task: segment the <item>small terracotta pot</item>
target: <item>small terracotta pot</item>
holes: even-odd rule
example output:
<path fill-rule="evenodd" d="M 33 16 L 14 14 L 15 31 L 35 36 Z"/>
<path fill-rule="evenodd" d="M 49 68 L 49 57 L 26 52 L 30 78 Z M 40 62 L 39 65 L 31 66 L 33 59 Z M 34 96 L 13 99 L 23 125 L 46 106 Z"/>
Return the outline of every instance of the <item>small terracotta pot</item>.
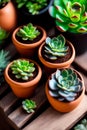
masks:
<path fill-rule="evenodd" d="M 0 10 L 0 26 L 7 31 L 11 31 L 16 27 L 17 21 L 17 17 L 16 13 L 17 15 L 16 10 L 12 2 L 8 2 L 8 4 L 4 7 L 1 9 Z"/>
<path fill-rule="evenodd" d="M 47 72 L 47 76 L 48 76 L 55 71 L 56 71 L 57 67 L 59 69 L 64 68 L 68 68 L 74 60 L 75 56 L 75 50 L 73 44 L 72 46 L 72 42 L 71 44 L 68 40 L 67 43 L 71 48 L 72 50 L 72 55 L 70 59 L 68 61 L 61 63 L 54 63 L 47 61 L 43 58 L 42 54 L 41 54 L 43 46 L 44 46 L 45 42 L 42 44 L 41 45 L 39 48 L 38 52 L 38 56 L 40 60 L 44 66 L 45 71 Z"/>
<path fill-rule="evenodd" d="M 22 82 L 17 82 L 10 78 L 10 75 L 9 77 L 8 72 L 9 68 L 13 62 L 9 63 L 6 68 L 5 70 L 4 77 L 5 75 L 5 79 L 10 86 L 15 95 L 20 98 L 25 98 L 30 97 L 33 93 L 38 84 L 40 80 L 42 75 L 42 71 L 40 67 L 35 61 L 31 60 L 28 60 L 33 63 L 37 66 L 38 70 L 38 74 L 37 75 L 33 80 L 26 82 L 22 83 L 24 82 L 20 83 Z"/>
<path fill-rule="evenodd" d="M 34 56 L 34 55 L 37 51 L 38 48 L 42 42 L 46 39 L 46 34 L 47 36 L 46 32 L 42 27 L 38 26 L 36 27 L 41 30 L 42 30 L 42 37 L 39 41 L 32 44 L 29 43 L 29 44 L 22 43 L 17 40 L 16 38 L 16 34 L 18 30 L 19 30 L 21 26 L 19 27 L 18 28 L 14 30 L 12 37 L 12 39 L 13 43 L 18 51 L 21 55 L 26 57 L 30 57 L 30 58 Z"/>
<path fill-rule="evenodd" d="M 50 97 L 49 90 L 48 86 L 49 88 L 48 83 L 48 82 L 50 78 L 50 76 L 48 79 L 46 83 L 45 89 L 47 98 L 48 98 L 48 100 L 52 107 L 56 110 L 60 112 L 69 112 L 75 109 L 80 103 L 83 98 L 85 91 L 84 81 L 80 73 L 75 70 L 75 71 L 81 80 L 82 81 L 83 89 L 82 93 L 81 94 L 76 100 L 69 102 L 65 102 L 59 101 L 51 96 Z"/>

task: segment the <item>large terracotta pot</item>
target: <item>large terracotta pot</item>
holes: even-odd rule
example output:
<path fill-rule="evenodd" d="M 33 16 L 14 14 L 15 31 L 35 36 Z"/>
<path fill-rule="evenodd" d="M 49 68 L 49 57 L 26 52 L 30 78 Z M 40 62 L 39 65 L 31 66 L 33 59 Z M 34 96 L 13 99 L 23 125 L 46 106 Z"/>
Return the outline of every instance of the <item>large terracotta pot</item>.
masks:
<path fill-rule="evenodd" d="M 39 48 L 38 52 L 38 56 L 40 60 L 44 66 L 45 72 L 46 70 L 47 76 L 48 76 L 55 71 L 56 71 L 57 67 L 59 69 L 64 68 L 68 68 L 74 60 L 75 56 L 75 50 L 73 44 L 72 46 L 72 42 L 71 44 L 68 40 L 67 43 L 71 48 L 72 52 L 72 54 L 69 60 L 65 62 L 61 63 L 53 63 L 48 61 L 44 59 L 41 52 L 42 52 L 42 49 L 45 43 L 45 42 L 42 44 L 41 45 Z"/>
<path fill-rule="evenodd" d="M 10 78 L 10 76 L 8 74 L 9 67 L 11 66 L 12 62 L 8 64 L 5 70 L 4 77 L 5 75 L 5 79 L 10 86 L 15 95 L 20 98 L 25 98 L 30 97 L 33 93 L 38 84 L 40 80 L 42 75 L 42 71 L 40 67 L 35 61 L 31 60 L 28 60 L 33 63 L 37 66 L 38 70 L 37 76 L 32 80 L 27 82 L 22 83 L 24 82 L 20 83 L 22 82 L 17 82 Z"/>
<path fill-rule="evenodd" d="M 48 82 L 50 78 L 50 76 L 48 79 L 46 83 L 45 89 L 46 91 L 46 95 L 48 99 L 49 102 L 54 109 L 60 112 L 69 112 L 73 110 L 79 105 L 82 100 L 84 96 L 85 90 L 84 82 L 82 77 L 80 73 L 75 70 L 75 71 L 81 80 L 82 82 L 83 90 L 79 97 L 75 100 L 70 102 L 63 102 L 56 99 L 51 96 L 50 97 L 49 90 L 48 86 L 49 88 L 48 83 Z"/>
<path fill-rule="evenodd" d="M 29 43 L 29 44 L 22 43 L 17 40 L 16 38 L 16 34 L 18 30 L 19 30 L 21 26 L 16 29 L 14 31 L 12 35 L 12 39 L 13 43 L 20 54 L 26 57 L 30 57 L 30 58 L 34 56 L 34 55 L 37 51 L 39 46 L 41 45 L 39 44 L 43 44 L 42 43 L 46 38 L 46 34 L 47 36 L 46 32 L 42 27 L 38 26 L 36 27 L 42 31 L 42 38 L 38 41 L 32 44 Z"/>
<path fill-rule="evenodd" d="M 9 31 L 13 30 L 16 26 L 17 22 L 17 17 L 15 8 L 12 2 L 10 2 L 12 1 L 8 2 L 8 4 L 4 7 L 0 9 L 0 26 L 4 29 L 8 31 Z"/>

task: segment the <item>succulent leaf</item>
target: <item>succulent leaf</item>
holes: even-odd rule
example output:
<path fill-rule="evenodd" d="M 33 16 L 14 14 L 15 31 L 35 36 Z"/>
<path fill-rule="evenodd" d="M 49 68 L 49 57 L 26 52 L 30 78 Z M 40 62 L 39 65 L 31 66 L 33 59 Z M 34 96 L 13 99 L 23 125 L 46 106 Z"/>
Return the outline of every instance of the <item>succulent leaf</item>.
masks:
<path fill-rule="evenodd" d="M 52 39 L 49 37 L 46 38 L 45 43 L 46 43 L 44 47 L 44 51 L 45 55 L 43 55 L 49 59 L 54 60 L 58 58 L 56 57 L 61 57 L 66 55 L 68 51 L 68 46 L 65 45 L 66 41 L 63 35 L 58 35 L 57 37 L 53 37 Z"/>
<path fill-rule="evenodd" d="M 33 73 L 35 70 L 34 64 L 29 62 L 29 61 L 22 59 L 17 59 L 19 60 L 14 60 L 10 68 L 11 68 L 12 72 L 15 76 L 17 79 L 28 80 L 30 76 L 31 78 L 33 75 Z"/>
<path fill-rule="evenodd" d="M 33 40 L 39 35 L 40 35 L 39 29 L 38 31 L 37 28 L 35 26 L 34 27 L 32 23 L 30 23 L 26 25 L 19 29 L 17 33 L 17 36 L 22 38 L 22 40 L 28 40 L 32 41 Z"/>
<path fill-rule="evenodd" d="M 50 80 L 49 81 L 49 87 L 51 95 L 51 96 L 54 95 L 53 97 L 57 96 L 56 97 L 60 100 L 67 101 L 72 101 L 76 99 L 79 94 L 80 92 L 81 94 L 82 88 L 82 83 L 80 79 L 78 77 L 76 73 L 76 71 L 75 73 L 73 69 L 66 68 L 68 69 L 58 70 L 57 68 L 57 71 L 52 75 Z M 58 96 L 56 95 L 57 93 L 58 95 Z"/>
<path fill-rule="evenodd" d="M 28 113 L 34 112 L 34 110 L 37 106 L 36 107 L 36 102 L 32 100 L 26 99 L 23 101 L 22 102 L 22 108 Z"/>
<path fill-rule="evenodd" d="M 84 1 L 82 0 L 78 1 L 80 0 L 68 0 L 70 1 L 66 0 L 67 1 L 63 0 L 54 0 L 52 7 L 51 5 L 49 9 L 49 13 L 55 20 L 57 29 L 61 31 L 61 32 L 65 32 L 67 31 L 75 33 L 82 33 L 87 32 L 87 30 L 85 26 L 87 26 L 87 1 L 85 0 Z"/>

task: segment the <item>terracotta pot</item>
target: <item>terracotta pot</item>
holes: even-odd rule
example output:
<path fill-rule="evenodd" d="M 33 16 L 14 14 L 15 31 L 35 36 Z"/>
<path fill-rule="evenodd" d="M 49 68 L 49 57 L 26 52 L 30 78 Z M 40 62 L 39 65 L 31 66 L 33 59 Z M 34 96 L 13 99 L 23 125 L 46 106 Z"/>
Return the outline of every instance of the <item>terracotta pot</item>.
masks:
<path fill-rule="evenodd" d="M 71 48 L 72 50 L 72 55 L 70 59 L 68 61 L 61 63 L 53 63 L 45 60 L 42 55 L 41 52 L 43 47 L 45 43 L 45 42 L 42 44 L 41 45 L 39 48 L 38 52 L 38 56 L 40 60 L 44 66 L 45 71 L 47 72 L 47 76 L 48 76 L 55 71 L 56 71 L 57 67 L 59 69 L 64 68 L 68 68 L 74 60 L 75 56 L 75 50 L 73 44 L 72 46 L 72 42 L 71 44 L 68 40 L 67 43 Z"/>
<path fill-rule="evenodd" d="M 15 8 L 12 2 L 9 2 L 6 6 L 0 9 L 0 26 L 4 29 L 8 31 L 9 31 L 13 30 L 16 26 L 17 22 L 17 17 Z"/>
<path fill-rule="evenodd" d="M 18 30 L 19 30 L 21 26 L 16 29 L 14 31 L 12 35 L 12 39 L 13 43 L 20 54 L 26 57 L 30 57 L 30 58 L 34 56 L 34 55 L 37 51 L 38 48 L 42 42 L 46 39 L 46 35 L 47 35 L 45 30 L 41 27 L 39 26 L 36 27 L 41 30 L 42 30 L 42 37 L 39 41 L 32 44 L 29 43 L 29 44 L 22 43 L 17 40 L 16 38 L 16 34 Z"/>
<path fill-rule="evenodd" d="M 33 63 L 37 66 L 38 70 L 38 74 L 37 75 L 33 80 L 26 82 L 22 83 L 24 82 L 20 83 L 22 82 L 17 82 L 10 78 L 10 76 L 8 74 L 9 67 L 11 66 L 12 62 L 8 64 L 5 70 L 4 77 L 5 75 L 5 79 L 10 86 L 15 95 L 20 98 L 25 98 L 30 97 L 33 93 L 38 84 L 40 80 L 42 75 L 42 71 L 40 67 L 35 61 L 31 60 L 28 60 Z"/>
<path fill-rule="evenodd" d="M 50 97 L 49 90 L 48 86 L 49 88 L 48 83 L 48 82 L 50 78 L 50 76 L 48 79 L 46 83 L 45 89 L 47 98 L 48 98 L 48 100 L 52 107 L 56 110 L 60 112 L 69 112 L 75 109 L 80 103 L 83 98 L 85 92 L 85 88 L 83 79 L 80 73 L 75 70 L 75 71 L 81 80 L 82 82 L 83 90 L 80 96 L 75 100 L 71 102 L 65 102 L 59 101 L 51 96 Z"/>

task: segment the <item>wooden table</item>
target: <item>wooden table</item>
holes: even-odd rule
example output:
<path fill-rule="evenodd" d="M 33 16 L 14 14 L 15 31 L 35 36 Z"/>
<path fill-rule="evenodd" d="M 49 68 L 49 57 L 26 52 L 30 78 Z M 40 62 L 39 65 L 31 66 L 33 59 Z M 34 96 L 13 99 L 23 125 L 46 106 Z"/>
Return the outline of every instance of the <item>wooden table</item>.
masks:
<path fill-rule="evenodd" d="M 34 113 L 28 114 L 24 111 L 23 110 L 21 106 L 22 99 L 17 98 L 13 93 L 7 83 L 3 83 L 1 88 L 0 89 L 0 108 L 5 115 L 6 121 L 7 119 L 8 124 L 16 130 L 37 130 L 70 130 L 75 123 L 79 121 L 78 120 L 86 114 L 87 110 L 87 94 L 86 96 L 87 90 L 87 52 L 82 55 L 77 57 L 76 56 L 74 63 L 71 65 L 80 72 L 82 73 L 85 83 L 86 91 L 85 95 L 82 101 L 78 107 L 74 110 L 72 112 L 66 113 L 61 113 L 56 111 L 52 108 L 48 102 L 45 93 L 45 89 L 44 91 L 46 79 L 44 79 L 44 73 L 41 80 L 38 86 L 35 91 L 34 95 L 30 98 L 35 101 L 36 101 L 37 107 L 37 108 Z M 11 43 L 4 47 L 5 50 L 9 50 L 11 55 L 11 60 L 16 59 L 19 54 L 18 55 L 17 51 L 12 43 Z M 52 36 L 55 32 L 55 31 L 52 27 L 52 30 L 50 30 L 47 32 L 49 36 Z"/>

